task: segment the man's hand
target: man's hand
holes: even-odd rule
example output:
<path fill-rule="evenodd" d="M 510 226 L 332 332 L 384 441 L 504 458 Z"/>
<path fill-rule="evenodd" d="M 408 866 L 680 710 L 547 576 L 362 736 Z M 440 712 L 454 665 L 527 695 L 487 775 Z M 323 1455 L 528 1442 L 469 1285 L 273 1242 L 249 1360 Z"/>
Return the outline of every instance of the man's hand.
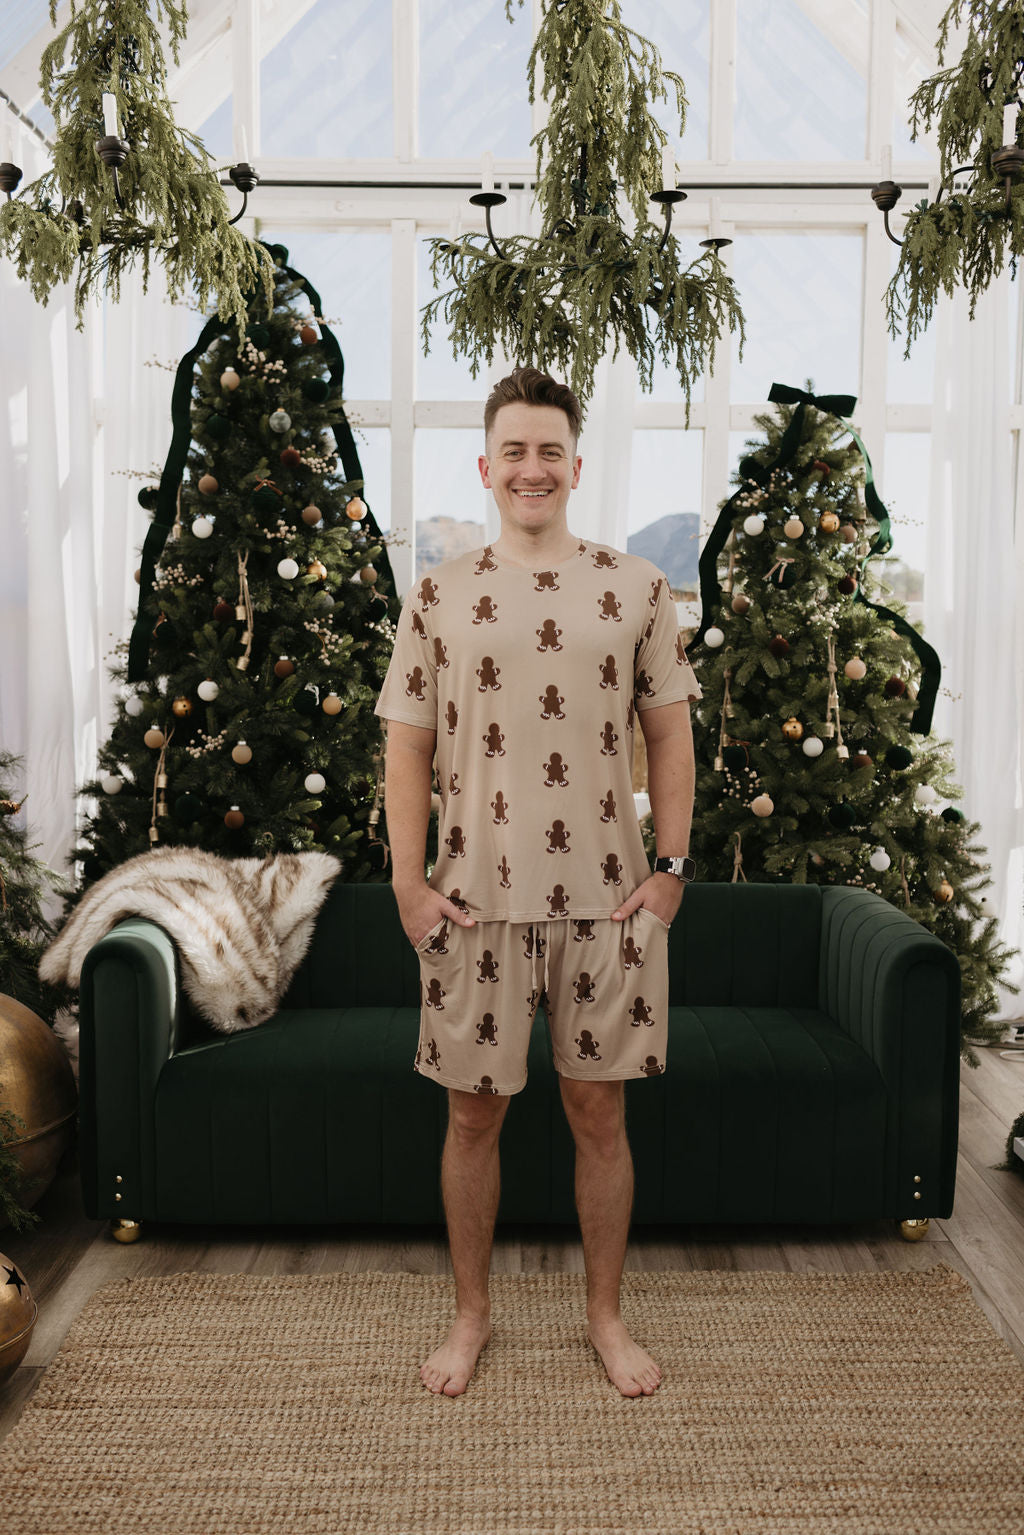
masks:
<path fill-rule="evenodd" d="M 414 948 L 429 931 L 445 917 L 458 924 L 469 927 L 474 925 L 474 919 L 422 880 L 419 884 L 401 888 L 393 887 L 404 932 Z"/>
<path fill-rule="evenodd" d="M 639 885 L 612 915 L 612 920 L 623 920 L 641 906 L 645 907 L 670 925 L 682 904 L 684 884 L 674 875 L 669 873 L 653 873 Z"/>

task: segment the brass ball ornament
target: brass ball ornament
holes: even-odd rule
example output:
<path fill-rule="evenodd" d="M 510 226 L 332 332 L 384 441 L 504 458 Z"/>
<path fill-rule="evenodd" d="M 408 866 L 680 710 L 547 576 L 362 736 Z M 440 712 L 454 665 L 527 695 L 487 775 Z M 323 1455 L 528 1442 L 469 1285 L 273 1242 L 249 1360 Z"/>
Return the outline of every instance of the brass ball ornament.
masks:
<path fill-rule="evenodd" d="M 804 728 L 800 720 L 796 716 L 791 716 L 782 725 L 782 732 L 785 738 L 792 741 L 796 741 L 801 740 L 804 734 Z"/>
<path fill-rule="evenodd" d="M 952 901 L 955 895 L 955 889 L 948 879 L 943 878 L 935 894 L 935 898 L 939 903 L 946 904 Z"/>
<path fill-rule="evenodd" d="M 360 521 L 366 517 L 367 513 L 367 507 L 360 497 L 357 495 L 351 498 L 347 504 L 345 509 L 346 515 L 350 520 L 356 521 Z"/>
<path fill-rule="evenodd" d="M 13 1375 L 27 1353 L 38 1313 L 38 1309 L 27 1281 L 15 1262 L 0 1252 L 0 1390 Z"/>
<path fill-rule="evenodd" d="M 175 697 L 172 703 L 172 711 L 175 716 L 182 719 L 190 716 L 193 711 L 193 705 L 191 700 L 186 696 L 180 695 Z"/>
<path fill-rule="evenodd" d="M 827 511 L 820 516 L 818 526 L 821 531 L 828 533 L 834 533 L 839 529 L 840 523 L 839 518 L 833 511 Z"/>
<path fill-rule="evenodd" d="M 307 575 L 312 577 L 319 581 L 325 580 L 328 574 L 326 566 L 319 559 L 314 559 L 307 564 L 306 569 Z"/>
<path fill-rule="evenodd" d="M 11 996 L 0 994 L 0 1080 L 3 1084 L 3 1106 L 24 1123 L 14 1127 L 14 1138 L 4 1143 L 18 1161 L 21 1177 L 18 1199 L 24 1208 L 31 1208 L 51 1184 L 64 1151 L 73 1137 L 78 1094 L 67 1051 L 54 1031 L 30 1009 Z M 0 1282 L 0 1298 L 5 1299 L 4 1284 Z"/>

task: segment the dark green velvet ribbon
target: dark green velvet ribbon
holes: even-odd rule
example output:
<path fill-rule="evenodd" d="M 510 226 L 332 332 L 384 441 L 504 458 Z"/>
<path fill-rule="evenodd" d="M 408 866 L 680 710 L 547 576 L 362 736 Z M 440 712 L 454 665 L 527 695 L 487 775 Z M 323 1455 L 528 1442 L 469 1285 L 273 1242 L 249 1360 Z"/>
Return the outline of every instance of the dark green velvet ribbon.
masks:
<path fill-rule="evenodd" d="M 736 501 L 748 493 L 751 482 L 765 488 L 773 471 L 792 462 L 802 438 L 807 405 L 829 414 L 847 418 L 856 407 L 856 398 L 846 394 L 816 395 L 793 386 L 773 382 L 768 397 L 771 402 L 797 405 L 772 461 L 766 464 L 750 455 L 738 465 L 743 482 L 723 505 L 700 558 L 699 569 L 702 616 L 700 625 L 688 648 L 689 653 L 704 637 L 722 600 L 717 567 L 737 513 Z M 855 598 L 887 622 L 909 642 L 922 666 L 916 709 L 909 726 L 913 733 L 929 734 L 942 666 L 936 652 L 903 616 L 881 605 L 869 602 L 863 595 L 863 579 L 869 559 L 892 550 L 891 518 L 878 494 L 867 449 L 858 434 L 844 421 L 844 426 L 856 442 L 865 463 L 865 503 L 879 528 L 861 565 Z"/>
<path fill-rule="evenodd" d="M 192 438 L 191 412 L 193 373 L 197 361 L 217 335 L 227 332 L 231 324 L 215 316 L 206 322 L 194 347 L 183 356 L 177 368 L 171 401 L 172 440 L 161 476 L 152 523 L 147 532 L 142 551 L 139 604 L 129 646 L 127 676 L 129 682 L 141 681 L 146 675 L 153 626 L 157 616 L 150 605 L 156 568 L 177 515 L 178 494 Z M 339 343 L 327 324 L 320 324 L 321 346 L 328 366 L 332 393 L 338 401 L 329 421 L 347 481 L 363 479 L 356 443 L 343 406 L 344 359 Z M 282 261 L 277 267 L 304 289 L 317 316 L 323 313 L 320 296 L 305 277 Z M 380 541 L 380 531 L 369 508 L 361 525 L 371 536 L 368 542 Z M 382 550 L 378 570 L 393 586 L 393 578 L 386 550 Z M 269 247 L 272 252 L 287 254 L 283 247 Z"/>

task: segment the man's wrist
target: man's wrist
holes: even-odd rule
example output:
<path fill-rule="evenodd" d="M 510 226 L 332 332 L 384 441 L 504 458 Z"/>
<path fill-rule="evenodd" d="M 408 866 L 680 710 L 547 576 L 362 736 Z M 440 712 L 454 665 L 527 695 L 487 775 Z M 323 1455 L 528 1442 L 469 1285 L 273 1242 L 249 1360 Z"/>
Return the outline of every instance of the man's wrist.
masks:
<path fill-rule="evenodd" d="M 676 854 L 657 857 L 654 864 L 654 872 L 667 874 L 675 878 L 682 884 L 691 883 L 696 877 L 696 866 L 694 860 L 688 855 Z"/>

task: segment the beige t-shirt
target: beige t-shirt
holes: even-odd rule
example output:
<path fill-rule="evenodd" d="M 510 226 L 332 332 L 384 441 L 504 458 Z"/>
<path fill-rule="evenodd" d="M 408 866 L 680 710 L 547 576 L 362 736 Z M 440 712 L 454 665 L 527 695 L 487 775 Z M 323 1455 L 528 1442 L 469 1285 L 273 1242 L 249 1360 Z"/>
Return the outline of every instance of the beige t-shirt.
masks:
<path fill-rule="evenodd" d="M 667 578 L 650 561 L 582 540 L 554 569 L 534 571 L 504 563 L 488 546 L 445 563 L 417 582 L 404 601 L 389 669 L 375 710 L 379 716 L 437 730 L 436 764 L 442 807 L 437 861 L 428 883 L 447 897 L 461 900 L 478 920 L 608 917 L 650 873 L 633 800 L 631 774 L 636 711 L 703 696 L 684 651 Z"/>

